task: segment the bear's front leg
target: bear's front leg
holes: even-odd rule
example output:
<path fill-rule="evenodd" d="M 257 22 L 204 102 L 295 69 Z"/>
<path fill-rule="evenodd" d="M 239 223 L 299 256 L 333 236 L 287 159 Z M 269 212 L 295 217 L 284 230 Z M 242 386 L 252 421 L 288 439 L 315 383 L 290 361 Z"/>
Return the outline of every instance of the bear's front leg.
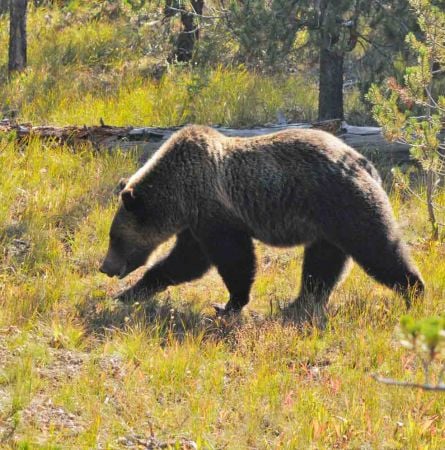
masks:
<path fill-rule="evenodd" d="M 162 272 L 157 269 L 155 264 L 155 267 L 149 269 L 143 276 L 143 277 L 132 286 L 126 289 L 115 296 L 115 299 L 128 303 L 149 298 L 158 293 L 166 289 L 171 283 L 163 276 Z"/>
<path fill-rule="evenodd" d="M 215 265 L 229 292 L 230 296 L 228 303 L 224 306 L 219 304 L 213 305 L 219 315 L 239 313 L 249 300 L 250 290 L 254 279 L 256 267 L 255 257 L 252 240 L 248 234 L 244 232 L 228 226 L 219 224 L 214 225 L 206 224 L 205 228 L 201 229 L 197 232 L 197 238 L 199 239 L 204 250 L 211 262 Z"/>
<path fill-rule="evenodd" d="M 124 291 L 115 298 L 127 302 L 135 300 L 139 298 L 149 297 L 164 290 L 169 286 L 191 281 L 202 276 L 210 267 L 211 263 L 203 252 L 199 243 L 193 236 L 189 229 L 178 234 L 176 242 L 170 253 L 164 258 L 151 267 L 135 285 Z"/>

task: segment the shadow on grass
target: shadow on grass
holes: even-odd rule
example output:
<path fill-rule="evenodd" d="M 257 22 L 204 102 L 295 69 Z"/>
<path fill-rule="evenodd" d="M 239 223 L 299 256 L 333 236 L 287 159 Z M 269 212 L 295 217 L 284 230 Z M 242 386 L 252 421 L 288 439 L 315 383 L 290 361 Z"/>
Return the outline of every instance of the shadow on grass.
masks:
<path fill-rule="evenodd" d="M 215 314 L 207 314 L 202 311 L 194 310 L 189 303 L 174 301 L 166 294 L 144 298 L 139 298 L 131 303 L 127 303 L 107 297 L 90 297 L 77 307 L 79 315 L 82 320 L 86 333 L 100 337 L 114 330 L 129 330 L 137 326 L 146 328 L 149 333 L 153 333 L 163 340 L 167 341 L 175 340 L 181 343 L 187 337 L 195 337 L 204 340 L 211 340 L 216 341 L 225 340 L 229 341 L 234 338 L 241 328 L 252 321 L 252 317 L 245 313 L 239 316 L 219 317 Z M 263 323 L 267 320 L 263 318 Z"/>
<path fill-rule="evenodd" d="M 314 330 L 308 322 L 303 325 L 290 316 L 286 310 L 276 305 L 266 316 L 248 309 L 240 315 L 226 316 L 221 317 L 214 313 L 193 309 L 193 305 L 188 302 L 173 301 L 166 293 L 150 297 L 140 298 L 135 298 L 133 302 L 125 303 L 119 300 L 104 296 L 89 297 L 78 308 L 78 312 L 83 324 L 86 333 L 98 337 L 103 337 L 116 330 L 146 329 L 148 334 L 157 337 L 163 345 L 175 341 L 181 343 L 187 338 L 195 338 L 202 341 L 223 342 L 231 348 L 236 348 L 239 342 L 247 334 L 261 334 L 273 327 L 281 327 L 284 334 L 291 329 L 303 337 Z"/>

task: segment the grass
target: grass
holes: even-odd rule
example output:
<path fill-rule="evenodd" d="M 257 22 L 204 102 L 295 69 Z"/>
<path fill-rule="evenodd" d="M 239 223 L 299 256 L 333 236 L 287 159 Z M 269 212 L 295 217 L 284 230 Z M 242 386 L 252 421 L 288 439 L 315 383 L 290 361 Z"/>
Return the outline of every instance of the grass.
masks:
<path fill-rule="evenodd" d="M 169 444 L 173 448 L 187 448 L 187 438 L 203 449 L 316 449 L 320 448 L 441 449 L 445 447 L 444 397 L 434 394 L 379 385 L 369 376 L 374 372 L 390 377 L 421 379 L 422 371 L 413 358 L 398 346 L 393 330 L 404 310 L 402 300 L 367 277 L 357 266 L 332 298 L 329 326 L 323 333 L 315 329 L 298 330 L 282 320 L 278 307 L 298 293 L 302 249 L 278 250 L 256 243 L 259 269 L 248 310 L 239 322 L 229 323 L 216 319 L 209 304 L 226 300 L 226 291 L 215 270 L 201 280 L 171 289 L 145 304 L 121 305 L 111 298 L 125 283 L 106 279 L 97 269 L 106 250 L 109 226 L 118 202 L 113 192 L 118 179 L 135 171 L 138 154 L 97 152 L 87 147 L 75 150 L 35 141 L 26 146 L 0 139 L 0 330 L 0 449 L 134 448 L 145 439 Z M 281 76 L 249 72 L 243 67 L 164 67 L 166 48 L 156 48 L 160 41 L 158 27 L 135 27 L 125 12 L 113 20 L 95 18 L 101 4 L 75 0 L 64 7 L 29 9 L 29 69 L 10 81 L 6 80 L 6 51 L 0 52 L 0 107 L 5 115 L 15 114 L 20 121 L 58 124 L 98 124 L 101 117 L 107 124 L 168 126 L 191 122 L 239 126 L 275 122 L 278 109 L 291 121 L 312 120 L 316 117 L 317 90 L 314 81 L 301 73 Z M 424 302 L 413 307 L 416 318 L 444 312 L 445 246 L 426 241 L 429 231 L 424 205 L 398 191 L 391 191 L 392 204 L 429 288 Z M 366 117 L 366 111 L 355 91 L 346 96 L 348 117 Z M 0 18 L 0 48 L 7 49 L 7 18 Z M 165 69 L 160 77 L 153 72 L 159 63 Z M 445 206 L 445 191 L 436 202 Z M 168 251 L 169 242 L 157 253 Z"/>
<path fill-rule="evenodd" d="M 229 65 L 193 66 L 173 66 L 165 62 L 169 51 L 160 44 L 160 25 L 136 26 L 122 11 L 120 17 L 109 20 L 105 17 L 96 18 L 98 4 L 91 5 L 71 2 L 71 8 L 30 7 L 28 22 L 28 70 L 7 81 L 7 58 L 8 36 L 7 17 L 0 18 L 0 57 L 0 115 L 14 116 L 20 121 L 42 124 L 69 125 L 98 124 L 101 118 L 109 125 L 172 126 L 187 123 L 216 124 L 241 127 L 276 122 L 279 110 L 290 121 L 316 121 L 318 96 L 316 81 L 303 66 L 294 74 L 264 74 L 248 71 L 245 67 Z M 345 96 L 345 106 L 348 121 L 361 123 L 369 117 L 357 91 L 348 91 Z M 153 10 L 150 17 L 157 17 Z"/>
<path fill-rule="evenodd" d="M 277 305 L 294 297 L 298 289 L 302 249 L 279 250 L 257 244 L 259 271 L 249 308 L 240 322 L 228 323 L 215 319 L 209 304 L 225 300 L 226 291 L 215 271 L 195 282 L 170 289 L 149 303 L 123 306 L 110 298 L 123 284 L 106 278 L 96 270 L 106 250 L 108 228 L 118 200 L 111 194 L 118 179 L 134 171 L 137 154 L 95 153 L 86 147 L 74 153 L 67 148 L 33 142 L 26 148 L 3 140 L 0 144 L 0 164 L 5 175 L 0 180 L 0 448 L 120 448 L 136 442 L 138 436 L 184 446 L 189 438 L 205 449 L 282 449 L 337 448 L 440 449 L 445 447 L 444 395 L 378 385 L 370 376 L 374 372 L 391 377 L 420 379 L 422 372 L 413 358 L 398 346 L 393 330 L 404 310 L 403 301 L 394 294 L 371 280 L 357 266 L 332 298 L 330 323 L 324 333 L 310 328 L 303 332 L 282 321 Z M 404 199 L 400 193 L 392 192 L 393 206 L 428 285 L 426 300 L 413 308 L 416 318 L 444 312 L 445 246 L 424 240 L 428 232 L 424 207 L 415 199 Z M 445 203 L 445 191 L 438 203 Z"/>

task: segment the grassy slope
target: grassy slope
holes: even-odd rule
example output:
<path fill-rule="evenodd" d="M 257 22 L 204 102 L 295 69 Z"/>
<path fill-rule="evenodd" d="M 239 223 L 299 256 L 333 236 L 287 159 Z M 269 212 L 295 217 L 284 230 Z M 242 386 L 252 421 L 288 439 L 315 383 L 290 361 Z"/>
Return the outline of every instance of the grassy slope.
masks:
<path fill-rule="evenodd" d="M 88 150 L 74 154 L 65 149 L 44 147 L 34 142 L 25 153 L 5 142 L 0 143 L 0 164 L 7 177 L 1 177 L 0 231 L 2 237 L 0 271 L 0 447 L 45 448 L 115 448 L 135 433 L 161 439 L 190 437 L 204 448 L 360 448 L 441 448 L 445 447 L 444 396 L 378 385 L 369 377 L 372 372 L 399 377 L 419 377 L 420 367 L 396 345 L 393 330 L 403 310 L 402 301 L 385 288 L 380 287 L 356 268 L 334 295 L 331 306 L 333 318 L 323 334 L 312 329 L 302 333 L 282 322 L 276 305 L 293 297 L 298 290 L 301 250 L 277 250 L 257 245 L 260 267 L 249 310 L 239 324 L 227 324 L 214 320 L 209 303 L 223 300 L 227 293 L 215 272 L 194 283 L 170 289 L 151 304 L 125 307 L 112 301 L 110 295 L 120 287 L 119 282 L 106 279 L 96 270 L 106 249 L 108 227 L 117 202 L 111 193 L 118 178 L 134 170 L 134 155 L 94 155 Z M 445 269 L 443 245 L 431 246 L 421 243 L 415 236 L 426 235 L 426 220 L 420 205 L 394 196 L 393 202 L 429 287 L 425 302 L 414 309 L 415 315 L 437 314 L 444 310 Z"/>

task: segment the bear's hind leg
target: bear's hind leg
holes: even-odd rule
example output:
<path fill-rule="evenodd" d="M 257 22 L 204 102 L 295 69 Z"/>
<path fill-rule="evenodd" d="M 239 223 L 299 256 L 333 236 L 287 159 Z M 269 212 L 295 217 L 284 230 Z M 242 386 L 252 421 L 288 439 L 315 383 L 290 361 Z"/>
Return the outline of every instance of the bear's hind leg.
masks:
<path fill-rule="evenodd" d="M 135 285 L 118 296 L 120 300 L 129 300 L 136 296 L 148 296 L 164 290 L 169 286 L 176 285 L 196 279 L 205 274 L 212 264 L 203 252 L 199 243 L 193 236 L 189 229 L 178 234 L 176 242 L 170 253 L 151 267 Z"/>
<path fill-rule="evenodd" d="M 341 278 L 348 266 L 349 257 L 342 250 L 325 240 L 318 240 L 305 247 L 302 275 L 302 279 L 300 293 L 296 301 L 289 306 L 288 310 L 295 319 L 300 322 L 309 321 L 323 328 L 326 320 L 325 313 L 326 306 L 332 291 Z"/>
<path fill-rule="evenodd" d="M 256 264 L 254 250 L 252 240 L 248 234 L 244 232 L 228 226 L 223 226 L 219 225 L 214 227 L 209 226 L 206 230 L 201 230 L 198 237 L 205 252 L 211 261 L 217 268 L 218 272 L 222 278 L 230 294 L 230 298 L 225 307 L 215 306 L 218 312 L 223 313 L 239 312 L 249 301 L 250 290 L 255 276 Z"/>
<path fill-rule="evenodd" d="M 409 256 L 408 251 L 403 242 L 399 238 L 393 241 L 384 238 L 380 242 L 376 240 L 375 237 L 371 246 L 369 241 L 363 242 L 361 246 L 355 245 L 356 249 L 351 249 L 351 255 L 364 270 L 377 281 L 398 292 L 404 297 L 407 307 L 411 307 L 411 300 L 424 294 L 424 284 L 419 272 Z"/>

